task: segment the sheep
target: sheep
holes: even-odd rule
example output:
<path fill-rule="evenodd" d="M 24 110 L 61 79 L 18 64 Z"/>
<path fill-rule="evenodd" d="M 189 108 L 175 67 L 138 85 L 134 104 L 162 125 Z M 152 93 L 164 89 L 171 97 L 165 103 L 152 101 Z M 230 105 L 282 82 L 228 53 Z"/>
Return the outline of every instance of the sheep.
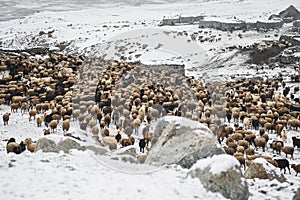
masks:
<path fill-rule="evenodd" d="M 24 142 L 25 146 L 26 144 L 27 150 L 29 150 L 30 152 L 34 152 L 36 148 L 37 144 L 32 142 L 32 139 L 30 138 L 26 138 Z"/>
<path fill-rule="evenodd" d="M 41 116 L 39 116 L 39 118 L 38 116 L 36 120 L 37 124 L 37 127 L 41 127 L 41 125 L 43 120 Z"/>
<path fill-rule="evenodd" d="M 239 161 L 241 166 L 243 166 L 243 167 L 245 171 L 246 166 L 245 161 L 245 157 L 242 155 L 234 155 L 235 158 Z"/>
<path fill-rule="evenodd" d="M 137 118 L 137 119 L 134 120 L 133 123 L 135 130 L 135 134 L 138 135 L 138 128 L 139 128 L 141 124 L 141 120 Z"/>
<path fill-rule="evenodd" d="M 244 153 L 245 149 L 245 147 L 241 146 L 237 146 L 237 148 L 236 152 L 243 153 Z"/>
<path fill-rule="evenodd" d="M 252 148 L 247 148 L 245 151 L 246 155 L 254 155 L 255 153 L 254 149 Z"/>
<path fill-rule="evenodd" d="M 101 133 L 102 137 L 109 136 L 110 132 L 108 128 L 105 128 L 101 130 Z"/>
<path fill-rule="evenodd" d="M 62 123 L 62 129 L 64 133 L 66 130 L 66 132 L 69 131 L 70 126 L 70 122 L 67 118 L 67 120 L 64 120 Z"/>
<path fill-rule="evenodd" d="M 80 114 L 80 110 L 78 109 L 74 109 L 72 113 L 73 121 L 78 118 Z"/>
<path fill-rule="evenodd" d="M 8 122 L 10 118 L 10 113 L 5 113 L 4 115 L 3 113 L 3 118 L 4 126 L 8 125 Z"/>
<path fill-rule="evenodd" d="M 111 119 L 110 114 L 106 114 L 104 117 L 104 121 L 106 126 L 109 127 L 109 125 L 111 121 Z"/>
<path fill-rule="evenodd" d="M 291 166 L 292 170 L 293 168 L 296 173 L 296 177 L 299 171 L 300 173 L 300 164 L 292 164 Z"/>
<path fill-rule="evenodd" d="M 262 147 L 264 153 L 265 151 L 266 143 L 266 139 L 262 137 L 260 138 L 255 138 L 254 141 L 254 145 L 257 150 L 257 147 Z"/>
<path fill-rule="evenodd" d="M 295 137 L 294 135 L 292 138 L 293 144 L 294 149 L 297 145 L 298 149 L 300 146 L 300 139 Z"/>
<path fill-rule="evenodd" d="M 49 135 L 50 135 L 50 129 L 43 129 L 44 135 L 44 136 Z"/>
<path fill-rule="evenodd" d="M 287 137 L 286 128 L 284 127 L 281 132 L 280 134 L 283 141 L 286 141 L 287 139 Z"/>
<path fill-rule="evenodd" d="M 53 131 L 57 128 L 58 122 L 57 120 L 52 120 L 49 124 L 50 128 L 52 131 L 53 134 L 55 132 Z"/>
<path fill-rule="evenodd" d="M 7 143 L 6 147 L 7 153 L 13 152 L 17 154 L 19 154 L 26 150 L 26 147 L 24 143 L 23 142 L 22 140 L 20 144 L 16 143 L 16 142 L 15 138 L 10 138 Z"/>
<path fill-rule="evenodd" d="M 292 159 L 294 159 L 293 155 L 294 151 L 294 147 L 290 146 L 286 146 L 282 148 L 282 151 L 286 154 L 286 158 L 288 154 L 290 154 Z"/>
<path fill-rule="evenodd" d="M 139 142 L 140 152 L 144 153 L 144 149 L 146 145 L 146 143 L 145 139 L 140 139 Z"/>
<path fill-rule="evenodd" d="M 30 110 L 29 113 L 29 121 L 31 121 L 32 116 L 35 121 L 37 112 L 36 110 Z"/>
<path fill-rule="evenodd" d="M 118 143 L 122 138 L 122 137 L 120 133 L 121 131 L 121 129 L 118 129 L 118 131 L 115 137 L 115 138 L 117 141 Z"/>
<path fill-rule="evenodd" d="M 234 149 L 231 147 L 223 147 L 224 150 L 227 154 L 232 155 L 234 154 Z"/>
<path fill-rule="evenodd" d="M 20 103 L 12 103 L 10 107 L 11 107 L 11 112 L 18 112 L 18 110 L 20 107 Z"/>
<path fill-rule="evenodd" d="M 89 128 L 90 127 L 91 130 L 92 128 L 93 127 L 97 125 L 97 122 L 93 119 L 91 119 L 88 123 Z"/>
<path fill-rule="evenodd" d="M 133 137 L 129 137 L 128 139 L 126 138 L 119 139 L 121 140 L 119 141 L 122 146 L 123 147 L 130 146 L 128 145 L 133 145 L 135 141 Z"/>
<path fill-rule="evenodd" d="M 249 142 L 245 140 L 238 140 L 238 145 L 241 146 L 243 146 L 246 150 L 249 146 Z"/>
<path fill-rule="evenodd" d="M 284 173 L 286 173 L 286 169 L 284 168 L 288 168 L 289 172 L 289 174 L 291 174 L 289 166 L 289 161 L 286 159 L 274 159 L 277 163 L 279 169 L 280 167 L 280 172 L 283 168 L 284 169 Z"/>
<path fill-rule="evenodd" d="M 99 133 L 99 128 L 96 126 L 95 126 L 92 128 L 92 132 L 93 136 L 97 136 Z"/>
<path fill-rule="evenodd" d="M 270 145 L 270 146 L 273 150 L 274 153 L 274 149 L 275 150 L 277 154 L 281 154 L 282 146 L 283 148 L 284 144 L 283 141 L 273 141 Z"/>

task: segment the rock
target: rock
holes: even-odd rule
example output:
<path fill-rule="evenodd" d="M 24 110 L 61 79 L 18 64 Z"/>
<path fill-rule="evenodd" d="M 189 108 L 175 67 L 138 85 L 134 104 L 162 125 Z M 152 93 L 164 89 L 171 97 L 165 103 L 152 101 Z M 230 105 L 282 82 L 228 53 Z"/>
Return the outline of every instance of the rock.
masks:
<path fill-rule="evenodd" d="M 244 177 L 248 179 L 258 178 L 261 179 L 267 179 L 271 180 L 275 179 L 279 181 L 279 182 L 283 182 L 287 180 L 286 179 L 283 174 L 279 175 L 275 172 L 277 171 L 276 167 L 275 167 L 263 158 L 256 158 L 249 166 L 246 170 L 244 174 Z"/>
<path fill-rule="evenodd" d="M 117 148 L 117 140 L 113 137 L 102 137 L 101 143 L 105 146 L 108 146 L 110 150 L 116 150 Z"/>
<path fill-rule="evenodd" d="M 294 195 L 292 200 L 300 200 L 300 188 L 298 188 L 295 194 L 296 195 Z"/>
<path fill-rule="evenodd" d="M 91 146 L 85 146 L 85 148 L 94 152 L 95 152 L 96 155 L 104 155 L 109 151 L 107 149 L 99 147 Z"/>
<path fill-rule="evenodd" d="M 195 178 L 198 178 L 206 189 L 212 192 L 218 192 L 222 194 L 225 198 L 234 199 L 248 199 L 250 195 L 247 182 L 243 179 L 241 171 L 239 162 L 232 156 L 228 155 L 217 155 L 210 158 L 208 158 L 197 161 L 190 170 L 188 174 Z"/>
<path fill-rule="evenodd" d="M 223 149 L 219 144 L 214 134 L 205 126 L 196 121 L 193 121 L 185 118 L 172 116 L 167 116 L 160 119 L 156 125 L 152 141 L 151 140 L 152 146 L 145 163 L 148 164 L 160 165 L 169 164 L 178 164 L 185 168 L 190 168 L 198 159 L 209 157 L 213 155 L 225 153 Z"/>
<path fill-rule="evenodd" d="M 66 139 L 62 141 L 57 144 L 57 148 L 60 150 L 62 150 L 66 153 L 70 153 L 69 152 L 70 149 L 85 150 L 85 147 L 82 147 L 80 144 L 73 140 L 69 138 Z"/>
<path fill-rule="evenodd" d="M 145 161 L 147 157 L 147 156 L 148 155 L 145 154 L 137 156 L 137 159 L 138 163 L 142 164 L 146 162 Z"/>
<path fill-rule="evenodd" d="M 111 159 L 113 160 L 117 160 L 121 161 L 126 162 L 137 164 L 137 159 L 136 159 L 133 157 L 129 155 L 114 155 L 116 156 L 112 156 Z"/>
<path fill-rule="evenodd" d="M 57 147 L 55 142 L 46 138 L 42 138 L 37 141 L 37 148 L 36 146 L 35 152 L 40 151 L 38 150 L 42 150 L 44 152 L 57 152 L 55 153 L 59 152 L 59 149 Z"/>
<path fill-rule="evenodd" d="M 121 155 L 130 155 L 135 158 L 136 156 L 137 158 L 136 148 L 131 145 L 131 146 L 124 147 L 118 150 L 118 152 L 115 152 L 116 154 Z"/>

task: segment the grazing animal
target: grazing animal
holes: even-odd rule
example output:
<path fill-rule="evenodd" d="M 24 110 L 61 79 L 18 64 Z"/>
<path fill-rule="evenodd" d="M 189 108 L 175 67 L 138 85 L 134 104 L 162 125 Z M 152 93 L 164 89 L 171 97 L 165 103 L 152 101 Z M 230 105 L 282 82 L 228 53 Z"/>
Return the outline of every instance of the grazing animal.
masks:
<path fill-rule="evenodd" d="M 15 138 L 10 138 L 7 143 L 6 147 L 7 153 L 14 152 L 14 153 L 19 154 L 26 150 L 26 147 L 24 143 L 23 144 L 23 140 L 20 144 L 16 143 L 16 142 Z"/>
<path fill-rule="evenodd" d="M 282 148 L 282 151 L 286 154 L 286 158 L 288 154 L 290 154 L 292 159 L 294 159 L 293 155 L 294 151 L 294 147 L 290 146 L 286 146 Z"/>
<path fill-rule="evenodd" d="M 36 119 L 37 123 L 37 127 L 41 127 L 41 125 L 43 120 L 41 116 L 37 117 L 37 121 Z"/>
<path fill-rule="evenodd" d="M 42 130 L 44 131 L 44 137 L 46 135 L 50 135 L 50 129 L 46 129 Z"/>
<path fill-rule="evenodd" d="M 4 115 L 3 113 L 3 118 L 4 126 L 8 125 L 8 122 L 10 117 L 10 113 L 5 113 Z"/>
<path fill-rule="evenodd" d="M 145 139 L 140 139 L 139 142 L 140 152 L 144 153 L 144 149 L 146 145 L 146 143 Z"/>
<path fill-rule="evenodd" d="M 67 118 L 67 120 L 64 120 L 62 123 L 62 127 L 64 133 L 66 130 L 66 132 L 69 131 L 70 126 L 70 122 Z"/>
<path fill-rule="evenodd" d="M 286 128 L 284 127 L 281 132 L 281 137 L 284 142 L 285 140 L 286 142 L 287 138 Z"/>
<path fill-rule="evenodd" d="M 300 139 L 295 137 L 294 135 L 292 138 L 293 144 L 294 149 L 297 145 L 298 149 L 300 146 Z"/>
<path fill-rule="evenodd" d="M 273 150 L 274 153 L 274 149 L 275 150 L 277 154 L 281 154 L 282 146 L 283 148 L 284 144 L 283 141 L 273 141 L 270 145 L 270 146 Z"/>
<path fill-rule="evenodd" d="M 33 143 L 31 138 L 26 138 L 24 142 L 25 146 L 26 144 L 27 150 L 29 150 L 30 152 L 34 152 L 36 148 L 36 143 Z"/>
<path fill-rule="evenodd" d="M 286 169 L 284 168 L 288 168 L 290 174 L 291 174 L 289 166 L 289 161 L 286 159 L 274 159 L 277 163 L 278 164 L 278 168 L 280 168 L 280 172 L 283 168 L 284 169 L 284 173 L 286 173 Z"/>
<path fill-rule="evenodd" d="M 300 173 L 300 164 L 293 164 L 292 163 L 291 168 L 293 168 L 296 173 L 296 177 L 299 171 Z"/>
<path fill-rule="evenodd" d="M 121 128 L 119 128 L 118 131 L 117 136 L 116 134 L 115 138 L 117 141 L 118 143 L 120 141 L 122 137 L 120 133 L 121 132 Z"/>
<path fill-rule="evenodd" d="M 35 110 L 30 110 L 29 113 L 29 120 L 30 122 L 32 117 L 33 117 L 34 121 L 37 113 L 37 111 Z"/>
<path fill-rule="evenodd" d="M 57 120 L 52 120 L 49 124 L 50 128 L 52 131 L 53 134 L 55 132 L 53 131 L 57 128 L 58 122 Z"/>

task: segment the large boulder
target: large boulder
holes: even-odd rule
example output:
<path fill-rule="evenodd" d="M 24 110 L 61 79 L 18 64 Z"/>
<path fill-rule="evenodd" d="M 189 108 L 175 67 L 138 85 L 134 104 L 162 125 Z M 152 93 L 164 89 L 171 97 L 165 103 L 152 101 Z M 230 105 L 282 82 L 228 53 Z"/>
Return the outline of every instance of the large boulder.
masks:
<path fill-rule="evenodd" d="M 234 199 L 248 199 L 250 195 L 248 188 L 248 184 L 242 176 L 242 173 L 240 169 L 240 164 L 237 159 L 232 156 L 224 154 L 225 155 L 218 155 L 208 158 L 197 161 L 190 170 L 188 174 L 195 178 L 199 179 L 203 185 L 208 191 L 221 193 L 225 198 Z"/>
<path fill-rule="evenodd" d="M 57 144 L 52 140 L 49 139 L 45 137 L 40 139 L 37 142 L 37 146 L 35 152 L 41 150 L 44 152 L 54 152 L 58 153 L 61 149 L 62 150 L 66 153 L 68 153 L 70 149 L 86 150 L 86 147 L 80 145 L 80 144 L 73 140 L 69 138 L 66 139 L 61 141 Z"/>
<path fill-rule="evenodd" d="M 294 195 L 292 200 L 300 200 L 300 188 L 298 188 L 295 194 L 296 195 Z"/>
<path fill-rule="evenodd" d="M 65 153 L 69 153 L 69 150 L 74 149 L 81 150 L 85 150 L 86 148 L 81 146 L 80 144 L 73 140 L 69 138 L 68 138 L 64 140 L 59 142 L 57 145 L 57 147 L 59 150 L 63 150 Z"/>
<path fill-rule="evenodd" d="M 198 160 L 202 158 L 210 157 L 217 154 L 224 154 L 224 151 L 219 144 L 214 134 L 205 126 L 196 121 L 191 120 L 181 117 L 167 116 L 160 119 L 157 123 L 151 143 L 151 149 L 145 163 L 155 165 L 174 164 L 178 164 L 185 168 L 190 168 Z"/>
<path fill-rule="evenodd" d="M 244 174 L 244 177 L 248 179 L 258 178 L 261 179 L 267 179 L 271 180 L 275 179 L 279 181 L 279 182 L 283 182 L 287 180 L 286 179 L 282 174 L 280 175 L 278 175 L 277 170 L 278 169 L 263 158 L 256 158 L 256 159 L 252 161 L 252 162 L 246 170 Z"/>
<path fill-rule="evenodd" d="M 42 150 L 44 152 L 57 152 L 55 153 L 59 152 L 59 149 L 57 147 L 55 142 L 49 139 L 45 138 L 42 138 L 37 141 L 37 146 L 35 150 L 36 153 L 37 151 Z"/>

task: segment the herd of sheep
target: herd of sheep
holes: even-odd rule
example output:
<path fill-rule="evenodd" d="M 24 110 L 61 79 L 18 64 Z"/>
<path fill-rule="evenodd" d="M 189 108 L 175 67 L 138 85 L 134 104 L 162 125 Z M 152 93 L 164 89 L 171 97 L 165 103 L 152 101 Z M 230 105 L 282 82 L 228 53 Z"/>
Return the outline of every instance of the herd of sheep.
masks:
<path fill-rule="evenodd" d="M 118 148 L 138 144 L 139 151 L 146 156 L 151 149 L 151 142 L 153 131 L 149 128 L 159 118 L 166 115 L 182 116 L 197 121 L 210 127 L 226 153 L 233 155 L 245 169 L 256 158 L 261 157 L 280 169 L 292 167 L 297 174 L 300 170 L 300 163 L 294 163 L 290 166 L 290 161 L 299 156 L 300 139 L 295 134 L 291 136 L 290 132 L 299 133 L 300 121 L 299 87 L 290 77 L 299 76 L 300 68 L 288 77 L 281 74 L 276 78 L 260 80 L 254 80 L 242 79 L 231 82 L 208 83 L 184 75 L 184 66 L 145 66 L 138 63 L 126 63 L 114 61 L 106 61 L 96 58 L 86 58 L 82 56 L 50 53 L 40 56 L 24 53 L 11 55 L 4 55 L 0 56 L 0 105 L 5 104 L 11 107 L 11 113 L 2 113 L 4 126 L 9 126 L 9 119 L 14 117 L 15 112 L 28 113 L 28 120 L 36 120 L 37 126 L 44 130 L 44 135 L 57 134 L 57 127 L 61 126 L 64 135 L 69 136 L 70 122 L 79 123 L 79 127 L 93 138 L 96 144 L 106 146 L 113 151 Z M 25 150 L 35 151 L 36 145 L 29 137 L 17 144 L 13 137 L 7 139 L 7 152 L 20 153 Z M 286 154 L 286 158 L 273 158 L 274 153 L 280 156 L 282 151 Z"/>

